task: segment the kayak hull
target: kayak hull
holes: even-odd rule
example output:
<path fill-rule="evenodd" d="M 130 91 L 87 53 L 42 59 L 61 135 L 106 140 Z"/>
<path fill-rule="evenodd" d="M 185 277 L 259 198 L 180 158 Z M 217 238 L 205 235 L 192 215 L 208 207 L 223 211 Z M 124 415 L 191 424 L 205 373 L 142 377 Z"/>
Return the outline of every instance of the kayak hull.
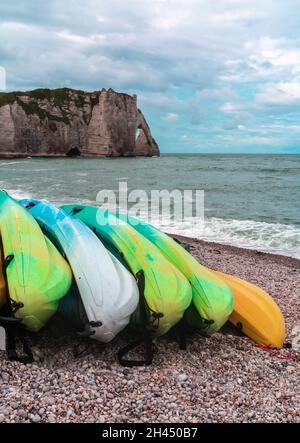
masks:
<path fill-rule="evenodd" d="M 67 212 L 82 220 L 88 226 L 102 239 L 109 244 L 123 257 L 133 274 L 137 275 L 139 271 L 143 270 L 145 277 L 145 298 L 148 308 L 149 321 L 155 329 L 154 335 L 158 336 L 164 334 L 177 323 L 180 321 L 191 302 L 192 295 L 189 283 L 185 277 L 170 263 L 165 259 L 158 249 L 126 223 L 119 221 L 114 214 L 102 210 L 95 207 L 76 205 L 66 205 L 61 207 Z M 132 318 L 132 323 L 140 323 L 139 310 L 138 308 Z"/>
<path fill-rule="evenodd" d="M 236 326 L 246 335 L 259 344 L 272 348 L 282 349 L 285 338 L 285 321 L 280 309 L 272 297 L 260 288 L 250 283 L 238 278 L 220 272 L 214 271 L 216 275 L 229 285 L 234 295 L 234 310 L 230 317 L 230 322 Z"/>
<path fill-rule="evenodd" d="M 186 318 L 190 326 L 205 331 L 208 335 L 217 331 L 225 324 L 233 310 L 233 298 L 232 293 L 228 285 L 221 279 L 209 270 L 203 266 L 190 254 L 170 237 L 156 228 L 133 217 L 121 214 L 116 214 L 120 219 L 129 223 L 138 233 L 142 235 L 154 244 L 161 252 L 189 281 L 191 285 L 193 294 L 193 304 L 195 309 L 191 308 L 187 311 Z"/>
<path fill-rule="evenodd" d="M 36 221 L 21 205 L 1 190 L 0 195 L 0 231 L 4 257 L 12 258 L 6 270 L 7 282 L 7 289 L 11 300 L 22 305 L 15 313 L 15 317 L 21 319 L 24 326 L 31 331 L 39 331 L 55 313 L 58 307 L 59 301 L 70 289 L 72 279 L 71 270 L 66 262 L 51 242 L 45 237 Z"/>

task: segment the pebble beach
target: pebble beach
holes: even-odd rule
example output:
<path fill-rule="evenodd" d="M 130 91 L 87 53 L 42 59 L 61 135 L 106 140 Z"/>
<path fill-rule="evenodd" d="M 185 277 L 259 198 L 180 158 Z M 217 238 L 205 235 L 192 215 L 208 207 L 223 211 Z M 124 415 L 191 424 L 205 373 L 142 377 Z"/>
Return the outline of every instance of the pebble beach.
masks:
<path fill-rule="evenodd" d="M 104 346 L 91 340 L 78 338 L 64 323 L 61 318 L 55 317 L 45 329 L 32 338 L 35 362 L 31 365 L 9 362 L 4 352 L 0 352 L 0 422 L 15 423 L 19 422 L 50 423 L 60 422 L 113 423 L 155 423 L 264 422 L 300 422 L 299 388 L 300 384 L 299 353 L 298 347 L 284 349 L 271 354 L 258 347 L 248 338 L 240 334 L 235 328 L 228 324 L 210 338 L 205 338 L 197 334 L 188 337 L 188 346 L 186 351 L 180 349 L 174 336 L 169 335 L 154 341 L 155 355 L 152 366 L 136 368 L 124 368 L 117 362 L 117 352 L 129 339 L 129 332 L 121 333 L 114 342 Z M 295 332 L 300 323 L 300 260 L 196 240 L 180 238 L 190 244 L 192 254 L 203 264 L 211 268 L 243 278 L 261 287 L 272 295 L 282 310 L 286 321 L 287 334 L 286 342 L 296 343 Z"/>

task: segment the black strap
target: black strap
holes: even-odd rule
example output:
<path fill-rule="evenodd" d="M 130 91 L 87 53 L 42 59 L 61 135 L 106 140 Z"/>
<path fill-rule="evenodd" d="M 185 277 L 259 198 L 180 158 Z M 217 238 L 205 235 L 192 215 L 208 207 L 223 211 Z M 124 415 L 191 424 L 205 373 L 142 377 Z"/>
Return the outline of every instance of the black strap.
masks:
<path fill-rule="evenodd" d="M 23 206 L 27 209 L 30 209 L 36 206 L 36 203 L 32 202 L 30 202 L 26 204 Z"/>
<path fill-rule="evenodd" d="M 139 303 L 140 315 L 141 337 L 118 351 L 118 357 L 119 363 L 123 366 L 127 367 L 142 366 L 147 366 L 152 364 L 153 358 L 152 339 L 151 334 L 147 326 L 148 322 L 147 307 L 144 294 L 145 286 L 145 275 L 143 269 L 136 274 L 139 293 Z M 130 360 L 123 358 L 129 352 L 135 349 L 144 343 L 145 349 L 145 360 Z"/>
<path fill-rule="evenodd" d="M 74 216 L 80 212 L 84 210 L 84 208 L 82 208 L 74 207 L 71 212 L 71 215 L 75 215 Z"/>
<path fill-rule="evenodd" d="M 32 352 L 28 343 L 24 336 L 24 332 L 20 326 L 21 318 L 20 320 L 13 317 L 7 316 L 0 316 L 0 325 L 5 329 L 7 342 L 6 341 L 7 354 L 9 361 L 17 361 L 25 364 L 34 362 L 34 360 Z M 16 339 L 17 337 L 23 346 L 23 351 L 25 355 L 20 357 L 16 351 Z"/>
<path fill-rule="evenodd" d="M 118 359 L 120 364 L 125 367 L 127 367 L 148 366 L 152 364 L 153 358 L 152 341 L 150 340 L 146 340 L 143 338 L 141 338 L 129 344 L 123 348 L 119 350 L 118 355 Z M 131 360 L 123 358 L 126 354 L 135 349 L 139 347 L 139 346 L 144 343 L 145 347 L 145 353 L 146 357 L 145 360 L 135 360 L 131 359 Z"/>
<path fill-rule="evenodd" d="M 24 336 L 24 333 L 20 325 L 21 319 L 17 319 L 14 315 L 17 310 L 24 306 L 19 303 L 15 303 L 10 297 L 8 288 L 7 273 L 7 268 L 14 258 L 14 255 L 10 255 L 5 258 L 3 265 L 3 272 L 6 284 L 7 292 L 7 300 L 5 308 L 7 315 L 0 317 L 0 324 L 5 330 L 7 337 L 7 344 L 6 342 L 8 360 L 20 362 L 26 364 L 32 363 L 34 360 L 32 352 L 28 343 Z M 23 351 L 25 355 L 20 357 L 16 350 L 16 338 L 19 339 L 23 346 Z"/>
<path fill-rule="evenodd" d="M 180 350 L 186 350 L 187 348 L 187 335 L 188 327 L 187 322 L 185 316 L 183 316 L 183 317 L 178 324 L 178 334 L 179 346 Z"/>
<path fill-rule="evenodd" d="M 24 364 L 28 364 L 33 363 L 34 359 L 33 354 L 29 345 L 23 334 L 23 331 L 19 328 L 14 330 L 7 332 L 8 337 L 7 340 L 7 354 L 10 361 L 16 361 Z M 23 346 L 23 350 L 24 356 L 19 356 L 17 352 L 16 351 L 16 338 L 17 336 Z"/>

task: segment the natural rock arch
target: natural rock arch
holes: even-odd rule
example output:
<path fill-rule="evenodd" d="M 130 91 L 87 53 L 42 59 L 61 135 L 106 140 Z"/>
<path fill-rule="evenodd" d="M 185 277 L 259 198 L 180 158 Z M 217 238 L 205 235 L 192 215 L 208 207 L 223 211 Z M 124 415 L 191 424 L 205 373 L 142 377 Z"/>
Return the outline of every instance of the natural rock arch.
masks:
<path fill-rule="evenodd" d="M 136 142 L 135 149 L 136 155 L 148 156 L 151 155 L 159 155 L 159 149 L 157 144 L 153 138 L 149 127 L 143 115 L 139 109 L 138 111 L 138 115 L 136 133 Z"/>

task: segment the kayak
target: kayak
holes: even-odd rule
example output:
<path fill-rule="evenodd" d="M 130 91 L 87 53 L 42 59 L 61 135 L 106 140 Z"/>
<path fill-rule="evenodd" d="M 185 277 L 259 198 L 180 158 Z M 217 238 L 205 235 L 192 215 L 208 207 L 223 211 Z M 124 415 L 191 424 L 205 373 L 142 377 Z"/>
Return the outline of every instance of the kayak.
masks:
<path fill-rule="evenodd" d="M 248 282 L 233 276 L 222 273 L 211 269 L 206 269 L 218 278 L 225 282 L 232 292 L 234 300 L 234 304 L 233 311 L 228 320 L 236 326 L 246 335 L 257 343 L 272 348 L 282 348 L 285 338 L 285 321 L 280 309 L 272 297 L 260 288 Z M 191 308 L 188 313 L 189 322 L 197 323 L 197 309 Z M 139 226 L 143 225 L 136 219 L 132 219 L 131 222 L 138 222 Z"/>
<path fill-rule="evenodd" d="M 137 275 L 140 271 L 144 271 L 145 281 L 144 296 L 147 306 L 147 322 L 152 328 L 152 334 L 156 336 L 163 335 L 171 328 L 182 319 L 185 311 L 191 303 L 192 296 L 190 284 L 184 276 L 169 262 L 164 257 L 158 249 L 150 242 L 138 233 L 125 222 L 120 222 L 113 214 L 91 206 L 71 205 L 66 205 L 61 207 L 68 213 L 81 220 L 95 232 L 99 238 L 112 245 L 112 246 L 126 262 L 133 274 Z M 139 308 L 135 313 L 132 319 L 134 324 L 139 324 L 141 321 Z"/>
<path fill-rule="evenodd" d="M 93 338 L 102 342 L 109 342 L 123 329 L 129 324 L 131 314 L 137 309 L 139 295 L 136 280 L 122 264 L 111 254 L 105 248 L 99 239 L 85 224 L 48 202 L 36 200 L 21 200 L 23 204 L 37 221 L 48 236 L 54 241 L 64 254 L 72 269 L 88 321 L 84 326 L 86 333 Z M 68 304 L 63 303 L 64 308 L 68 310 Z"/>
<path fill-rule="evenodd" d="M 272 297 L 260 288 L 244 280 L 220 272 L 214 271 L 216 275 L 226 282 L 233 292 L 234 298 L 234 310 L 230 317 L 230 322 L 236 326 L 246 335 L 259 344 L 273 348 L 282 349 L 285 338 L 285 323 L 284 318 L 280 309 Z"/>
<path fill-rule="evenodd" d="M 3 256 L 1 244 L 0 245 L 0 309 L 2 308 L 5 303 L 6 299 L 6 284 L 3 272 Z"/>
<path fill-rule="evenodd" d="M 136 230 L 140 234 L 152 242 L 171 263 L 184 274 L 191 284 L 193 295 L 193 304 L 186 314 L 186 318 L 190 326 L 204 331 L 209 335 L 219 330 L 227 321 L 233 310 L 233 296 L 230 287 L 221 279 L 212 272 L 202 265 L 190 254 L 170 237 L 156 228 L 135 218 L 128 215 L 121 214 L 117 214 L 117 217 L 126 222 Z"/>
<path fill-rule="evenodd" d="M 51 242 L 45 237 L 38 224 L 30 214 L 17 202 L 3 191 L 0 191 L 0 232 L 2 243 L 4 260 L 6 264 L 7 287 L 9 298 L 14 308 L 14 315 L 16 319 L 20 319 L 23 326 L 32 331 L 39 331 L 57 311 L 59 300 L 67 293 L 71 286 L 72 276 L 70 268 L 64 259 Z"/>
<path fill-rule="evenodd" d="M 242 332 L 257 343 L 267 347 L 281 349 L 283 346 L 285 338 L 285 322 L 281 311 L 275 301 L 270 295 L 260 288 L 246 281 L 236 277 L 210 269 L 210 271 L 223 280 L 230 288 L 234 297 L 234 309 L 229 319 L 229 321 L 233 324 Z M 181 243 L 177 240 L 186 250 L 189 250 L 188 245 Z M 193 315 L 197 315 L 194 311 Z"/>

